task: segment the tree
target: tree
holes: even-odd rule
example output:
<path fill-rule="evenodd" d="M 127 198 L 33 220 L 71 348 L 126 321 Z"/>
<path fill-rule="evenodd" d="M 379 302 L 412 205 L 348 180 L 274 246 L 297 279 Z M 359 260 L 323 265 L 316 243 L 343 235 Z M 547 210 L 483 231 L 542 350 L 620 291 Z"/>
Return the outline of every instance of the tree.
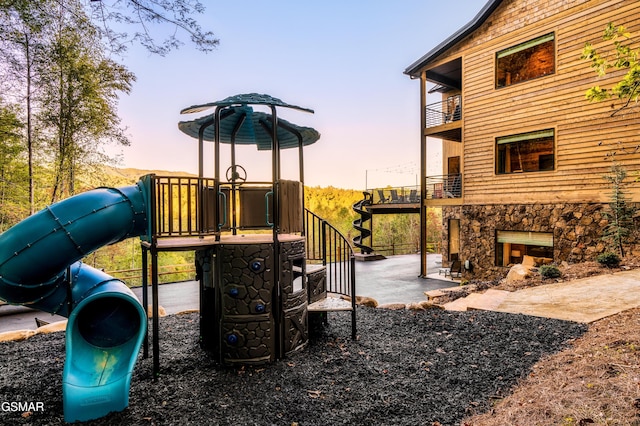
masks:
<path fill-rule="evenodd" d="M 602 51 L 598 50 L 590 43 L 586 43 L 582 53 L 582 58 L 591 61 L 591 66 L 599 76 L 604 76 L 613 70 L 620 70 L 624 72 L 622 79 L 608 88 L 602 88 L 598 86 L 591 87 L 585 94 L 586 99 L 592 102 L 596 102 L 611 99 L 617 99 L 623 102 L 622 106 L 614 110 L 612 116 L 637 103 L 640 96 L 640 49 L 633 47 L 635 41 L 632 34 L 628 32 L 624 26 L 619 26 L 609 23 L 605 29 L 602 37 L 603 41 L 609 41 L 613 45 L 610 49 Z M 603 177 L 611 189 L 610 202 L 611 213 L 605 213 L 609 222 L 603 230 L 603 238 L 619 253 L 620 257 L 624 257 L 624 246 L 632 237 L 635 230 L 633 218 L 638 209 L 627 201 L 626 189 L 628 185 L 626 168 L 616 159 L 623 155 L 635 154 L 639 151 L 640 145 L 636 145 L 634 149 L 627 149 L 618 142 L 618 148 L 609 152 L 606 157 L 612 161 L 609 173 Z"/>
<path fill-rule="evenodd" d="M 609 184 L 612 191 L 610 197 L 610 204 L 611 212 L 605 212 L 604 215 L 608 219 L 608 223 L 603 230 L 603 240 L 608 242 L 613 249 L 617 251 L 621 258 L 625 256 L 624 245 L 629 242 L 633 235 L 634 227 L 633 218 L 637 210 L 636 208 L 628 203 L 625 190 L 628 184 L 626 181 L 627 175 L 626 169 L 614 160 L 609 173 L 603 177 Z"/>
<path fill-rule="evenodd" d="M 24 149 L 20 142 L 22 124 L 11 107 L 0 106 L 0 232 L 25 217 L 28 213 L 25 202 L 21 202 L 25 197 L 22 184 L 25 177 L 21 159 Z"/>
<path fill-rule="evenodd" d="M 204 13 L 205 8 L 199 0 L 167 0 L 163 1 L 151 0 L 88 0 L 84 1 L 91 11 L 91 16 L 94 22 L 99 22 L 102 35 L 108 40 L 111 47 L 116 51 L 125 50 L 127 42 L 136 41 L 146 47 L 150 52 L 163 55 L 183 44 L 176 34 L 183 32 L 187 34 L 193 44 L 201 51 L 207 52 L 216 47 L 219 42 L 211 31 L 204 31 L 192 15 Z M 173 31 L 160 42 L 151 32 L 149 24 L 158 24 L 173 27 Z M 117 31 L 112 27 L 113 23 L 134 26 L 138 29 L 132 34 Z"/>
<path fill-rule="evenodd" d="M 54 161 L 54 181 L 50 202 L 75 193 L 75 185 L 77 172 L 95 162 L 101 163 L 105 159 L 100 149 L 102 143 L 113 142 L 128 146 L 129 142 L 121 128 L 116 106 L 119 92 L 128 93 L 135 78 L 126 68 L 105 57 L 98 33 L 77 3 L 74 10 L 68 0 L 64 15 L 60 16 L 58 25 L 54 27 L 46 53 L 49 60 L 39 72 L 42 90 L 41 105 L 38 117 L 43 126 L 49 130 L 49 143 Z"/>
<path fill-rule="evenodd" d="M 49 15 L 46 11 L 47 0 L 14 0 L 9 3 L 1 2 L 0 13 L 0 61 L 5 64 L 5 70 L 11 76 L 2 80 L 12 86 L 8 92 L 18 95 L 20 103 L 25 106 L 26 136 L 26 143 L 28 158 L 29 201 L 31 214 L 35 212 L 34 161 L 35 145 L 32 118 L 33 118 L 34 90 L 37 84 L 36 64 L 43 59 L 43 30 L 49 23 Z"/>
<path fill-rule="evenodd" d="M 213 50 L 219 42 L 211 31 L 204 31 L 194 16 L 204 13 L 205 8 L 199 0 L 79 0 L 84 8 L 84 13 L 88 15 L 112 51 L 120 53 L 126 50 L 128 44 L 138 42 L 147 48 L 150 52 L 163 55 L 183 45 L 180 34 L 186 34 L 198 50 L 205 52 Z M 42 0 L 0 0 L 0 14 L 20 10 L 36 10 L 37 4 Z M 75 0 L 54 0 L 47 3 L 58 5 L 58 11 L 68 14 L 76 13 Z M 126 27 L 135 29 L 132 33 L 125 31 Z M 56 12 L 51 16 L 55 18 Z"/>
<path fill-rule="evenodd" d="M 588 89 L 585 95 L 589 101 L 600 101 L 613 98 L 624 101 L 623 106 L 613 112 L 612 116 L 630 106 L 632 102 L 637 103 L 640 93 L 640 64 L 639 60 L 640 48 L 633 48 L 634 38 L 632 34 L 628 32 L 624 26 L 618 26 L 609 22 L 601 38 L 605 41 L 609 41 L 613 44 L 612 48 L 601 53 L 590 43 L 586 43 L 582 53 L 582 58 L 591 61 L 591 66 L 600 77 L 613 70 L 622 70 L 626 72 L 621 80 L 608 89 L 595 86 Z"/>

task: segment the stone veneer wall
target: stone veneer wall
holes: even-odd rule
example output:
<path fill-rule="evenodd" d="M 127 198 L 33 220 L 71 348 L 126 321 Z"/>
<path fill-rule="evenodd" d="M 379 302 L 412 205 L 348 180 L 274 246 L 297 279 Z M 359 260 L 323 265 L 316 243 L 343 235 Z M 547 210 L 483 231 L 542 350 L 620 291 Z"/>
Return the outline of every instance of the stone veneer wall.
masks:
<path fill-rule="evenodd" d="M 505 276 L 509 268 L 495 266 L 496 230 L 546 232 L 553 232 L 554 244 L 554 261 L 558 263 L 564 261 L 571 263 L 594 260 L 598 254 L 604 252 L 607 248 L 606 244 L 601 240 L 602 230 L 608 222 L 602 212 L 610 211 L 608 204 L 579 203 L 581 204 L 562 203 L 558 204 L 480 205 L 472 205 L 449 207 L 443 207 L 443 259 L 448 259 L 448 231 L 449 219 L 460 219 L 460 260 L 471 260 L 474 269 L 470 272 L 463 271 L 463 279 L 499 279 Z M 628 248 L 633 255 L 640 255 L 640 243 Z"/>

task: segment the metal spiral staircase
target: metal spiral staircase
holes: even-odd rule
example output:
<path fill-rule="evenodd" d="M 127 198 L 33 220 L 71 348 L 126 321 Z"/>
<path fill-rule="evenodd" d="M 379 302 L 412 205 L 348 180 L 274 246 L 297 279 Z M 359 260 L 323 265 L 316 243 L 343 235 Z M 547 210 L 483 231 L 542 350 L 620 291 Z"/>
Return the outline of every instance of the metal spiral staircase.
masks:
<path fill-rule="evenodd" d="M 361 234 L 354 237 L 352 241 L 353 241 L 354 246 L 360 249 L 362 254 L 371 254 L 373 251 L 372 247 L 363 244 L 363 241 L 371 236 L 371 231 L 363 225 L 368 221 L 371 220 L 372 214 L 365 210 L 365 206 L 372 204 L 373 195 L 367 191 L 363 192 L 364 198 L 352 205 L 353 210 L 359 214 L 360 218 L 353 221 L 353 227 Z"/>

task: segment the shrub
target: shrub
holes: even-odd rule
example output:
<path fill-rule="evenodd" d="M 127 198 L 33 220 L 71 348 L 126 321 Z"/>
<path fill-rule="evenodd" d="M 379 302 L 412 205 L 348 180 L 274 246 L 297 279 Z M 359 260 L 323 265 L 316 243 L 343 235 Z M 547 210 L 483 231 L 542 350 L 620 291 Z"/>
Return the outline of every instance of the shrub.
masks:
<path fill-rule="evenodd" d="M 596 261 L 602 265 L 610 268 L 619 266 L 621 260 L 619 256 L 615 253 L 611 252 L 605 252 L 598 255 Z"/>
<path fill-rule="evenodd" d="M 539 269 L 539 271 L 542 277 L 547 278 L 557 278 L 561 276 L 562 274 L 558 267 L 554 265 L 542 265 Z"/>

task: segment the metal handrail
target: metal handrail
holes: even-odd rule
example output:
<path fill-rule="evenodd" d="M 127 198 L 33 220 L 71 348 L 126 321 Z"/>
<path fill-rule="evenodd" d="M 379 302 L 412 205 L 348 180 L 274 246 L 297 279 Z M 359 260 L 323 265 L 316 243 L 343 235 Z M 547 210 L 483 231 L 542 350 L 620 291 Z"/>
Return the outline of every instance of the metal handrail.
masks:
<path fill-rule="evenodd" d="M 151 177 L 152 191 L 153 237 L 169 237 L 184 236 L 213 235 L 217 230 L 212 221 L 213 213 L 212 209 L 217 205 L 213 191 L 214 185 L 214 180 L 209 178 L 170 176 L 155 176 Z"/>
<path fill-rule="evenodd" d="M 236 204 L 235 193 L 241 185 L 224 182 L 220 184 L 218 193 L 215 192 L 215 180 L 211 178 L 185 177 L 179 176 L 159 176 L 153 175 L 151 179 L 152 191 L 151 190 L 152 234 L 153 238 L 203 236 L 218 235 L 221 231 L 241 229 L 236 223 Z M 271 182 L 243 182 L 242 188 L 273 188 Z M 222 223 L 215 223 L 215 208 L 219 209 L 219 219 Z M 270 223 L 265 222 L 264 226 L 254 229 L 271 229 Z M 269 212 L 269 204 L 264 208 Z"/>
<path fill-rule="evenodd" d="M 321 217 L 305 208 L 306 257 L 308 262 L 317 263 L 321 262 L 326 268 L 326 288 L 328 292 L 347 296 L 351 299 L 352 311 L 352 336 L 355 336 L 356 318 L 356 286 L 355 263 L 355 252 L 350 242 L 343 234 Z"/>
<path fill-rule="evenodd" d="M 411 185 L 409 186 L 404 186 L 390 187 L 367 189 L 367 190 L 372 196 L 372 200 L 373 204 L 383 204 L 406 203 L 414 204 L 415 203 L 419 203 L 420 191 L 419 185 Z"/>
<path fill-rule="evenodd" d="M 425 106 L 425 124 L 427 128 L 434 127 L 453 122 L 458 121 L 462 119 L 462 95 L 453 95 L 442 101 Z"/>
<path fill-rule="evenodd" d="M 459 174 L 451 174 L 436 176 L 430 176 L 426 177 L 427 197 L 429 199 L 462 198 L 462 175 L 458 173 Z"/>

